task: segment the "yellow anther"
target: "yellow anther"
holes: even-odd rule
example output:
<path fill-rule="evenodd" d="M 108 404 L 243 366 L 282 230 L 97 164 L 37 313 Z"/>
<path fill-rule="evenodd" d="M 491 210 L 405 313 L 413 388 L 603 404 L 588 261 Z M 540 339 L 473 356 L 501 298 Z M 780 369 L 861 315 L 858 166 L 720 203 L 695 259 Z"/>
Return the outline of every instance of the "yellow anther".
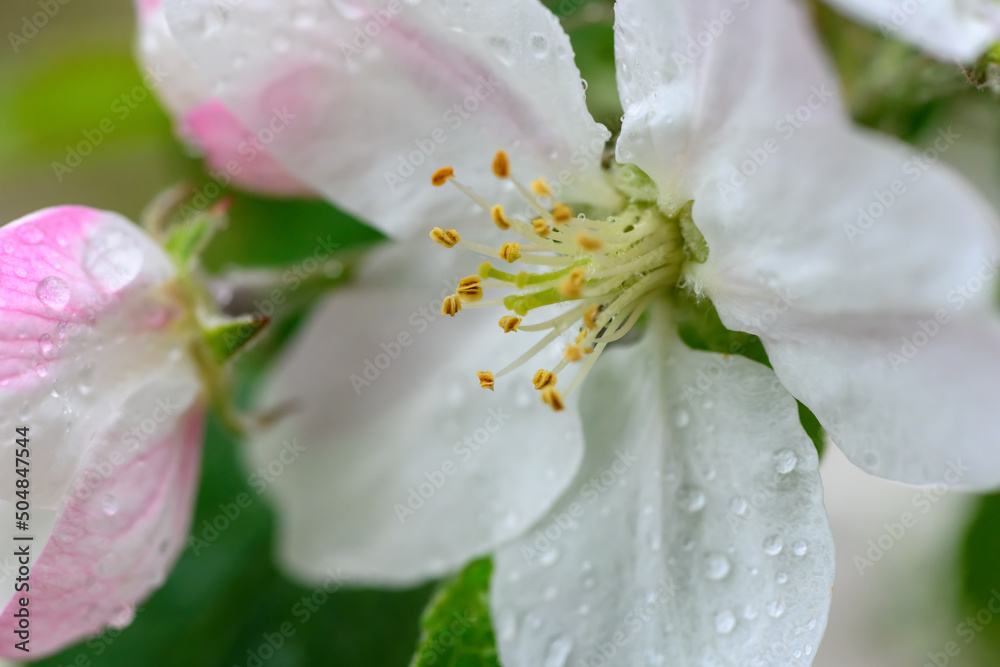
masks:
<path fill-rule="evenodd" d="M 480 383 L 480 387 L 486 389 L 493 391 L 495 382 L 493 373 L 489 371 L 478 371 L 477 376 Z"/>
<path fill-rule="evenodd" d="M 457 295 L 450 295 L 444 299 L 441 312 L 444 315 L 448 315 L 453 317 L 462 310 L 461 301 Z"/>
<path fill-rule="evenodd" d="M 505 215 L 504 208 L 498 204 L 491 207 L 491 217 L 495 224 L 502 230 L 507 230 L 512 226 Z"/>
<path fill-rule="evenodd" d="M 580 331 L 580 332 L 575 340 L 575 344 L 579 346 L 587 336 L 589 332 L 585 329 Z"/>
<path fill-rule="evenodd" d="M 510 165 L 508 156 L 506 152 L 500 149 L 495 155 L 492 166 L 494 174 L 499 178 L 507 178 L 510 174 Z"/>
<path fill-rule="evenodd" d="M 499 252 L 499 257 L 510 263 L 517 261 L 521 257 L 520 246 L 517 242 L 509 242 L 502 245 Z"/>
<path fill-rule="evenodd" d="M 534 233 L 541 237 L 545 237 L 549 235 L 550 231 L 550 228 L 547 222 L 542 218 L 535 218 L 532 222 L 533 229 Z"/>
<path fill-rule="evenodd" d="M 584 351 L 577 345 L 571 345 L 566 347 L 564 355 L 567 360 L 571 362 L 576 362 L 581 360 L 584 355 Z"/>
<path fill-rule="evenodd" d="M 457 230 L 446 230 L 436 227 L 430 233 L 430 238 L 446 248 L 452 248 L 461 240 Z"/>
<path fill-rule="evenodd" d="M 540 368 L 533 377 L 532 382 L 536 390 L 542 390 L 548 387 L 554 387 L 557 381 L 557 377 L 554 373 Z"/>
<path fill-rule="evenodd" d="M 442 167 L 434 172 L 431 179 L 432 185 L 439 187 L 445 184 L 449 179 L 454 178 L 454 169 L 451 167 Z"/>
<path fill-rule="evenodd" d="M 570 207 L 565 204 L 557 204 L 553 209 L 551 213 L 554 220 L 558 223 L 564 223 L 572 219 L 573 213 Z"/>
<path fill-rule="evenodd" d="M 553 387 L 547 387 L 541 391 L 541 397 L 543 402 L 551 407 L 555 411 L 560 411 L 564 409 L 564 404 L 560 393 Z"/>
<path fill-rule="evenodd" d="M 456 296 L 463 302 L 475 302 L 481 300 L 483 295 L 482 280 L 479 275 L 472 275 L 461 279 L 456 292 Z"/>
<path fill-rule="evenodd" d="M 503 329 L 504 333 L 516 332 L 522 320 L 522 319 L 515 316 L 504 316 L 499 321 L 499 326 Z"/>
<path fill-rule="evenodd" d="M 596 317 L 597 317 L 599 310 L 599 305 L 594 305 L 584 313 L 583 320 L 585 327 L 591 330 L 597 329 Z"/>
<path fill-rule="evenodd" d="M 538 178 L 531 182 L 530 186 L 532 191 L 536 194 L 543 197 L 552 197 L 553 193 L 551 189 L 544 178 Z"/>
<path fill-rule="evenodd" d="M 582 232 L 577 234 L 574 239 L 577 245 L 583 249 L 591 252 L 600 250 L 604 244 L 602 240 L 594 236 Z"/>
<path fill-rule="evenodd" d="M 570 299 L 580 298 L 585 282 L 586 273 L 583 268 L 574 268 L 559 285 L 559 289 L 563 296 Z"/>

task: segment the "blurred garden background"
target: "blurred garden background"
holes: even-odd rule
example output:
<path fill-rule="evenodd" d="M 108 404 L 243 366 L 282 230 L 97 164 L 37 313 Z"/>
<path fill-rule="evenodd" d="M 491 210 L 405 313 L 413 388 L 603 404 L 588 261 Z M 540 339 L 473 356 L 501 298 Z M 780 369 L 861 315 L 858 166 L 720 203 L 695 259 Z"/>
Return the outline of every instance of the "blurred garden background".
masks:
<path fill-rule="evenodd" d="M 337 585 L 329 592 L 299 585 L 280 575 L 273 563 L 274 516 L 264 495 L 251 486 L 238 454 L 240 444 L 213 422 L 209 427 L 192 542 L 163 588 L 136 610 L 132 622 L 35 664 L 128 666 L 155 665 L 296 667 L 310 665 L 400 667 L 409 664 L 419 638 L 421 614 L 437 585 L 396 592 L 363 591 Z M 48 206 L 78 204 L 117 211 L 136 221 L 160 191 L 186 181 L 197 197 L 216 192 L 196 155 L 179 142 L 133 57 L 134 15 L 131 0 L 5 0 L 0 6 L 4 38 L 0 51 L 0 223 Z M 1000 497 L 975 498 L 941 489 L 913 489 L 874 479 L 849 466 L 835 448 L 826 448 L 824 466 L 827 500 L 838 551 L 838 574 L 829 629 L 815 663 L 819 666 L 1000 665 L 1000 615 L 988 610 L 1000 604 Z M 907 47 L 845 21 L 817 6 L 817 22 L 840 70 L 856 121 L 918 145 L 934 141 L 940 128 L 953 128 L 960 138 L 941 158 L 959 168 L 995 205 L 1000 206 L 1000 96 L 992 89 L 988 65 L 975 72 L 928 60 Z M 216 236 L 202 259 L 208 272 L 264 267 L 288 268 L 311 255 L 319 238 L 330 238 L 346 252 L 378 240 L 379 235 L 324 202 L 271 200 L 227 190 L 233 201 L 228 229 Z M 617 132 L 621 111 L 615 89 L 610 0 L 549 2 L 571 35 L 596 119 Z M 288 304 L 271 336 L 240 362 L 240 393 L 250 392 L 265 360 L 309 305 L 308 293 Z M 458 667 L 497 664 L 483 636 L 472 632 L 437 663 Z M 894 527 L 906 511 L 916 515 L 916 524 L 896 538 Z M 329 271 L 330 285 L 341 279 L 339 271 Z M 967 637 L 970 617 L 979 629 Z M 960 650 L 947 654 L 950 642 Z"/>

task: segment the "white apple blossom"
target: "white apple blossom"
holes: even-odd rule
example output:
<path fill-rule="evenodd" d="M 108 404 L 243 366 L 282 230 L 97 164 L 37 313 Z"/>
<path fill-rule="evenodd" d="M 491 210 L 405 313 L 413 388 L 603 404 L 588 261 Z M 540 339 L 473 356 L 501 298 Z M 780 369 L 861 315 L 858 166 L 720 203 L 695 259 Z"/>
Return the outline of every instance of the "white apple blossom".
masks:
<path fill-rule="evenodd" d="M 453 1 L 245 0 L 221 17 L 211 0 L 165 0 L 166 15 L 182 52 L 203 84 L 249 128 L 267 118 L 262 92 L 292 77 L 307 91 L 290 108 L 297 118 L 269 147 L 277 162 L 302 182 L 399 239 L 430 231 L 439 244 L 406 242 L 372 254 L 355 287 L 334 294 L 320 306 L 283 359 L 262 398 L 266 405 L 296 397 L 300 412 L 253 443 L 254 468 L 278 458 L 281 441 L 294 436 L 307 450 L 268 482 L 281 513 L 280 557 L 293 574 L 314 580 L 337 568 L 371 584 L 405 585 L 452 571 L 477 554 L 495 554 L 492 603 L 502 663 L 511 667 L 545 664 L 809 665 L 825 626 L 833 574 L 833 546 L 823 506 L 815 450 L 800 426 L 794 396 L 811 408 L 842 450 L 861 468 L 889 479 L 984 489 L 1000 482 L 993 402 L 1000 388 L 1000 327 L 991 300 L 996 251 L 994 212 L 948 168 L 929 164 L 910 181 L 908 148 L 852 126 L 800 5 L 790 0 L 618 0 L 615 35 L 619 90 L 625 114 L 612 167 L 601 165 L 608 132 L 590 117 L 568 39 L 555 17 L 534 0 L 476 4 Z M 669 295 L 686 287 L 713 301 L 726 327 L 759 335 L 775 371 L 740 357 L 691 351 L 677 337 Z M 612 342 L 639 321 L 644 331 L 638 342 Z M 506 260 L 536 267 L 524 274 L 500 272 Z M 523 358 L 521 339 L 535 336 L 544 343 Z M 504 285 L 516 291 L 505 300 L 481 299 Z M 592 369 L 584 383 L 563 382 L 563 376 Z M 549 406 L 566 408 L 556 415 L 531 394 L 533 382 Z M 476 268 L 475 252 L 492 256 L 491 266 Z M 471 388 L 476 371 L 489 391 Z M 459 191 L 429 188 L 430 178 Z"/>
<path fill-rule="evenodd" d="M 993 0 L 826 0 L 829 4 L 878 30 L 886 37 L 891 37 L 909 42 L 936 58 L 971 63 L 1000 40 L 1000 6 Z"/>

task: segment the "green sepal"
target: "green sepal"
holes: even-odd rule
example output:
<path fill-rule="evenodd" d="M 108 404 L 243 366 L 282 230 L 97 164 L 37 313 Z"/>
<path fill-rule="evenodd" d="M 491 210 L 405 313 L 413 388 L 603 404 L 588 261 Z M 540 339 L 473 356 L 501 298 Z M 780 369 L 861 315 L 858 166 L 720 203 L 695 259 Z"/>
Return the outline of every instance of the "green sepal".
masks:
<path fill-rule="evenodd" d="M 492 563 L 488 557 L 472 562 L 455 578 L 443 586 L 430 602 L 421 621 L 421 636 L 410 667 L 466 667 L 500 667 L 494 633 L 489 612 L 489 584 L 492 571 Z"/>
<path fill-rule="evenodd" d="M 244 316 L 237 318 L 227 319 L 212 323 L 209 327 L 203 326 L 203 331 L 205 342 L 214 362 L 221 367 L 243 350 L 251 343 L 270 322 L 270 318 L 259 316 Z"/>
<path fill-rule="evenodd" d="M 173 226 L 169 230 L 164 246 L 167 253 L 174 261 L 179 270 L 186 273 L 193 261 L 208 244 L 219 227 L 219 218 L 208 214 L 197 216 Z"/>
<path fill-rule="evenodd" d="M 684 251 L 687 258 L 691 261 L 703 264 L 709 258 L 709 247 L 702 233 L 697 227 L 692 217 L 693 201 L 688 201 L 678 213 L 678 222 L 684 241 Z"/>
<path fill-rule="evenodd" d="M 653 180 L 642 170 L 634 165 L 626 164 L 617 167 L 613 173 L 613 183 L 616 188 L 634 202 L 656 203 L 660 192 Z"/>

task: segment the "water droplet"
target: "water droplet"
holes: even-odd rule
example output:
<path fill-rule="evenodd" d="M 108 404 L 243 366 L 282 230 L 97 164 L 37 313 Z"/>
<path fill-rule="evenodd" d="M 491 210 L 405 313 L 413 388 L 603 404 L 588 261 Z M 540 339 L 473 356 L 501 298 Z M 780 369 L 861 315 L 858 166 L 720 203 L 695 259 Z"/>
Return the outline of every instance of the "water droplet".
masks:
<path fill-rule="evenodd" d="M 77 387 L 82 396 L 86 396 L 90 394 L 93 388 L 94 366 L 92 363 L 86 363 L 77 375 Z"/>
<path fill-rule="evenodd" d="M 49 307 L 55 310 L 60 311 L 64 309 L 70 300 L 70 289 L 68 283 L 62 278 L 55 276 L 50 276 L 39 282 L 36 288 L 36 295 L 40 301 Z"/>
<path fill-rule="evenodd" d="M 512 65 L 512 60 L 513 48 L 510 40 L 502 36 L 495 36 L 488 39 L 489 43 L 497 57 L 504 65 Z"/>
<path fill-rule="evenodd" d="M 674 421 L 675 425 L 679 428 L 683 428 L 687 426 L 690 422 L 690 414 L 684 409 L 680 409 L 676 411 Z"/>
<path fill-rule="evenodd" d="M 794 555 L 800 557 L 804 556 L 807 552 L 807 545 L 805 541 L 800 540 L 794 543 L 792 548 Z"/>
<path fill-rule="evenodd" d="M 734 497 L 730 504 L 730 511 L 734 514 L 741 516 L 747 512 L 748 508 L 748 503 L 743 497 Z"/>
<path fill-rule="evenodd" d="M 21 239 L 30 244 L 36 244 L 41 242 L 44 238 L 44 235 L 34 224 L 22 225 L 18 233 Z"/>
<path fill-rule="evenodd" d="M 121 605 L 115 612 L 108 624 L 112 627 L 117 629 L 121 629 L 125 628 L 131 624 L 135 617 L 135 609 L 128 605 Z"/>
<path fill-rule="evenodd" d="M 655 552 L 660 550 L 662 546 L 662 539 L 660 535 L 656 534 L 651 538 L 650 542 L 650 546 L 651 550 Z"/>
<path fill-rule="evenodd" d="M 797 455 L 790 450 L 780 450 L 774 455 L 775 467 L 775 471 L 781 474 L 787 474 L 793 471 L 796 467 L 798 463 Z"/>
<path fill-rule="evenodd" d="M 587 615 L 591 608 L 589 604 L 583 603 L 578 607 L 577 611 L 579 615 Z"/>
<path fill-rule="evenodd" d="M 683 508 L 690 512 L 695 512 L 702 509 L 705 506 L 706 500 L 704 493 L 695 488 L 685 488 L 680 491 L 678 495 L 679 502 Z"/>
<path fill-rule="evenodd" d="M 363 18 L 368 15 L 367 11 L 362 3 L 346 0 L 330 0 L 330 3 L 339 14 L 349 20 L 357 20 Z"/>
<path fill-rule="evenodd" d="M 582 584 L 585 589 L 593 589 L 596 584 L 596 580 L 592 577 L 584 580 Z"/>
<path fill-rule="evenodd" d="M 116 498 L 113 495 L 109 494 L 103 497 L 101 501 L 101 505 L 104 512 L 107 516 L 114 516 L 118 511 L 118 506 Z"/>
<path fill-rule="evenodd" d="M 96 231 L 87 241 L 83 261 L 85 270 L 101 287 L 113 292 L 119 291 L 135 280 L 141 270 L 143 262 L 143 255 L 135 240 L 119 229 L 104 227 Z"/>
<path fill-rule="evenodd" d="M 872 468 L 877 466 L 879 462 L 879 458 L 877 454 L 872 451 L 868 451 L 863 454 L 863 463 L 867 466 Z"/>
<path fill-rule="evenodd" d="M 284 53 L 289 51 L 291 47 L 291 41 L 285 35 L 276 35 L 272 38 L 271 43 L 272 49 L 277 53 Z"/>
<path fill-rule="evenodd" d="M 517 630 L 517 623 L 516 618 L 512 612 L 503 612 L 497 620 L 497 630 L 499 638 L 503 641 L 510 641 L 515 637 Z"/>
<path fill-rule="evenodd" d="M 564 667 L 573 646 L 572 640 L 567 637 L 561 637 L 552 642 L 546 655 L 544 663 L 544 667 Z"/>
<path fill-rule="evenodd" d="M 542 552 L 537 561 L 542 565 L 547 567 L 556 563 L 559 557 L 559 550 L 553 547 Z"/>
<path fill-rule="evenodd" d="M 581 565 L 581 568 L 583 572 L 587 572 L 591 571 L 592 567 L 592 563 L 588 560 L 584 560 Z"/>
<path fill-rule="evenodd" d="M 43 334 L 39 339 L 39 346 L 43 357 L 50 358 L 55 346 L 50 335 L 48 334 Z"/>
<path fill-rule="evenodd" d="M 543 58 L 549 52 L 549 44 L 547 39 L 544 35 L 537 33 L 531 35 L 530 40 L 530 46 L 533 53 L 537 58 Z"/>
<path fill-rule="evenodd" d="M 786 584 L 789 578 L 787 573 L 781 572 L 776 575 L 775 581 L 780 585 Z"/>
<path fill-rule="evenodd" d="M 751 605 L 746 605 L 743 609 L 742 614 L 743 618 L 747 620 L 753 620 L 757 617 L 758 613 L 756 609 Z"/>
<path fill-rule="evenodd" d="M 724 610 L 715 615 L 715 627 L 718 633 L 723 634 L 729 634 L 734 628 L 736 624 L 736 617 L 730 610 Z"/>
<path fill-rule="evenodd" d="M 706 560 L 706 576 L 712 580 L 721 580 L 730 572 L 731 566 L 728 559 L 725 555 L 717 554 L 709 554 Z"/>
<path fill-rule="evenodd" d="M 769 616 L 773 618 L 780 618 L 784 614 L 785 608 L 783 601 L 779 599 L 769 603 L 766 606 L 766 611 Z"/>
<path fill-rule="evenodd" d="M 547 601 L 552 601 L 557 597 L 558 593 L 558 589 L 554 586 L 549 586 L 544 590 L 543 595 L 543 599 Z"/>
<path fill-rule="evenodd" d="M 763 546 L 764 552 L 769 555 L 777 555 L 782 551 L 783 545 L 783 538 L 779 535 L 773 535 L 765 539 Z"/>
<path fill-rule="evenodd" d="M 27 274 L 27 271 L 22 267 L 17 267 L 14 271 L 15 275 L 19 278 L 26 278 Z"/>

